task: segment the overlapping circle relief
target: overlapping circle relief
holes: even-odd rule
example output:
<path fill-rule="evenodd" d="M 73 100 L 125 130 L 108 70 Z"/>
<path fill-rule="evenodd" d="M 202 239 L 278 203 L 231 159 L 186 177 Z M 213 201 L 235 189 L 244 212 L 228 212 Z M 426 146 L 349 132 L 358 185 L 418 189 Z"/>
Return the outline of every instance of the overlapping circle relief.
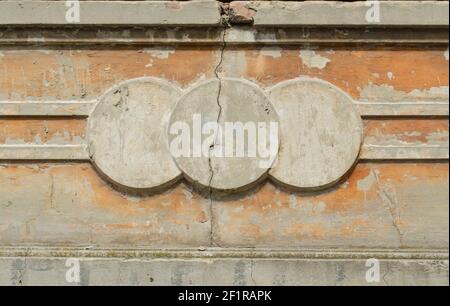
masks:
<path fill-rule="evenodd" d="M 302 190 L 321 189 L 338 182 L 352 167 L 357 161 L 363 138 L 362 120 L 351 98 L 344 92 L 328 82 L 307 77 L 286 81 L 264 90 L 254 83 L 246 80 L 234 78 L 210 79 L 183 90 L 162 79 L 146 77 L 124 82 L 108 90 L 99 100 L 88 120 L 88 147 L 92 162 L 105 178 L 115 185 L 137 190 L 155 190 L 167 187 L 184 177 L 195 184 L 212 189 L 231 192 L 247 189 L 269 176 L 274 181 L 286 187 Z M 169 144 L 174 141 L 176 136 L 169 132 L 170 127 L 182 121 L 195 130 L 195 118 L 201 121 L 201 128 L 208 122 L 239 122 L 244 123 L 253 122 L 258 126 L 275 122 L 279 125 L 276 158 L 265 163 L 253 156 L 226 157 L 213 155 L 173 156 Z"/>

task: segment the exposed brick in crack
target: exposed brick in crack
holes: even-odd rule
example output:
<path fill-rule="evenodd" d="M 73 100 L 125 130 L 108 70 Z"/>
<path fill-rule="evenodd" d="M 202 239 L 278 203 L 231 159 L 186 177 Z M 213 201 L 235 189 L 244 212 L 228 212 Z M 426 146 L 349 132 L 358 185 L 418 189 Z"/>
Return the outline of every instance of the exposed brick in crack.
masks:
<path fill-rule="evenodd" d="M 256 13 L 256 9 L 250 7 L 248 3 L 244 1 L 234 1 L 228 4 L 223 4 L 224 12 L 228 17 L 229 23 L 238 25 L 240 24 L 245 25 L 249 25 L 254 23 L 254 17 Z"/>

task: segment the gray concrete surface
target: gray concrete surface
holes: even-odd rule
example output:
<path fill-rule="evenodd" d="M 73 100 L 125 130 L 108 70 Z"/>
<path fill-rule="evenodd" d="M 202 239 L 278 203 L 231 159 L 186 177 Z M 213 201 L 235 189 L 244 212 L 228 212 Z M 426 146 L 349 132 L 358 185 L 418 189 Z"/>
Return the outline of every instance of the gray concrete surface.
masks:
<path fill-rule="evenodd" d="M 168 143 L 167 134 L 170 116 L 181 94 L 181 90 L 167 82 L 163 80 L 151 78 L 140 78 L 117 85 L 100 98 L 96 107 L 89 118 L 88 127 L 88 139 L 90 155 L 94 164 L 109 180 L 125 188 L 153 190 L 172 183 L 181 178 L 181 173 L 170 154 Z"/>
<path fill-rule="evenodd" d="M 171 117 L 170 127 L 178 122 L 187 123 L 191 134 L 195 135 L 194 115 L 201 116 L 201 124 L 209 123 L 219 123 L 222 130 L 222 135 L 218 132 L 208 131 L 202 136 L 201 143 L 194 143 L 194 137 L 191 137 L 190 146 L 190 157 L 180 156 L 174 157 L 179 167 L 190 180 L 203 186 L 223 191 L 238 191 L 248 188 L 253 185 L 264 176 L 273 163 L 274 158 L 264 156 L 259 154 L 258 145 L 260 138 L 258 124 L 265 124 L 269 133 L 270 124 L 274 123 L 278 125 L 279 119 L 270 101 L 260 88 L 250 82 L 238 79 L 225 78 L 218 80 L 209 80 L 190 89 L 179 101 Z M 235 124 L 244 126 L 248 123 L 254 127 L 255 137 L 248 137 L 249 130 L 243 129 L 244 156 L 239 156 L 238 149 L 239 136 L 234 136 L 231 145 L 227 146 L 226 137 L 227 129 L 226 124 L 233 124 L 231 132 L 236 134 Z M 173 143 L 179 138 L 179 134 L 171 134 L 168 142 Z M 278 148 L 279 141 L 278 137 L 272 140 Z M 227 148 L 231 148 L 231 158 L 227 156 Z M 204 152 L 195 152 L 201 148 Z M 256 150 L 253 157 L 252 148 Z M 270 134 L 266 134 L 265 142 Z"/>
<path fill-rule="evenodd" d="M 357 285 L 365 286 L 374 285 L 448 285 L 449 281 L 448 270 L 448 260 L 380 260 L 380 282 L 369 283 L 366 279 L 367 268 L 365 260 L 337 259 L 322 260 L 308 259 L 303 260 L 291 259 L 248 259 L 244 258 L 224 259 L 112 259 L 84 258 L 80 260 L 79 269 L 79 282 L 67 282 L 66 274 L 73 275 L 70 270 L 72 261 L 66 266 L 67 258 L 0 258 L 0 285 L 64 285 L 68 286 L 81 285 L 148 285 L 237 285 L 241 286 L 258 285 Z M 75 279 L 69 276 L 69 280 Z"/>
<path fill-rule="evenodd" d="M 363 140 L 363 125 L 360 115 L 354 106 L 351 98 L 346 94 L 331 84 L 318 80 L 307 78 L 302 78 L 281 83 L 270 90 L 270 98 L 281 119 L 281 145 L 276 165 L 270 170 L 271 177 L 282 184 L 292 187 L 301 189 L 322 188 L 330 185 L 341 179 L 351 168 L 357 160 Z M 318 65 L 323 63 L 318 59 L 311 60 L 311 64 Z"/>
<path fill-rule="evenodd" d="M 252 14 L 240 13 L 247 18 L 253 18 L 254 26 L 300 26 L 304 25 L 391 26 L 435 26 L 448 27 L 449 19 L 449 7 L 447 1 L 381 1 L 381 17 L 379 22 L 371 23 L 365 17 L 370 7 L 366 1 L 347 3 L 328 1 L 293 2 L 279 1 L 248 1 L 245 5 Z M 142 25 L 219 25 L 221 21 L 220 3 L 215 1 L 196 1 L 176 2 L 142 1 L 129 2 L 125 1 L 81 1 L 81 17 L 78 25 L 123 25 L 127 24 Z M 68 24 L 65 18 L 67 9 L 63 1 L 0 1 L 0 24 L 7 25 L 61 25 Z M 231 19 L 242 20 L 232 14 Z"/>
<path fill-rule="evenodd" d="M 415 27 L 420 26 L 435 26 L 448 27 L 449 21 L 449 5 L 447 1 L 380 1 L 380 17 L 378 22 L 371 22 L 366 17 L 369 10 L 373 6 L 372 2 L 366 1 L 350 2 L 320 1 L 290 2 L 286 1 L 257 1 L 248 3 L 249 8 L 256 11 L 253 17 L 254 21 L 254 26 L 297 26 L 301 25 L 358 26 L 411 26 Z"/>
<path fill-rule="evenodd" d="M 137 25 L 160 26 L 187 26 L 191 25 L 206 26 L 206 25 L 215 26 L 219 25 L 221 21 L 219 3 L 214 1 L 200 1 L 172 2 L 148 1 L 80 1 L 80 21 L 71 23 L 66 18 L 66 14 L 69 10 L 64 1 L 0 1 L 0 25 L 104 25 Z"/>
<path fill-rule="evenodd" d="M 106 120 L 100 126 L 103 167 L 111 178 L 103 180 L 91 165 L 88 147 L 82 140 L 76 144 L 1 144 L 0 150 L 0 285 L 386 285 L 448 285 L 449 208 L 448 173 L 448 129 L 425 135 L 420 143 L 404 142 L 404 137 L 387 133 L 364 140 L 360 158 L 364 160 L 346 181 L 327 190 L 304 193 L 283 188 L 266 181 L 245 192 L 216 198 L 196 192 L 191 184 L 183 182 L 166 191 L 155 188 L 180 175 L 163 147 L 165 126 L 161 124 L 170 112 L 159 105 L 174 104 L 169 96 L 180 94 L 172 84 L 134 87 L 138 96 L 156 98 L 147 107 L 132 99 L 134 113 L 116 112 L 126 121 Z M 314 69 L 317 77 L 332 77 L 325 68 L 335 64 L 308 47 L 338 46 L 350 50 L 375 51 L 364 58 L 380 59 L 375 50 L 401 50 L 405 55 L 431 59 L 435 47 L 440 50 L 435 60 L 448 54 L 448 1 L 385 1 L 381 3 L 380 22 L 371 23 L 365 18 L 370 7 L 364 2 L 340 3 L 329 1 L 288 2 L 264 1 L 235 4 L 233 14 L 221 15 L 219 2 L 213 0 L 181 2 L 82 1 L 80 23 L 67 23 L 65 1 L 0 1 L 0 64 L 7 59 L 4 88 L 30 101 L 0 101 L 0 114 L 8 120 L 28 116 L 52 116 L 89 117 L 101 91 L 90 90 L 84 101 L 68 101 L 86 84 L 84 77 L 100 74 L 89 81 L 101 84 L 104 80 L 102 56 L 108 51 L 116 64 L 111 84 L 128 78 L 155 74 L 178 82 L 187 92 L 200 91 L 193 99 L 207 119 L 253 120 L 267 117 L 261 106 L 269 106 L 271 115 L 276 112 L 264 95 L 265 85 L 259 88 L 240 81 L 230 86 L 226 80 L 222 89 L 214 79 L 207 90 L 199 89 L 191 83 L 214 77 L 210 69 L 188 78 L 179 70 L 190 57 L 176 57 L 185 50 L 218 50 L 212 61 L 216 76 L 255 77 L 254 81 L 265 83 L 248 63 L 255 59 L 275 79 L 289 48 L 295 45 L 299 52 L 284 63 L 287 67 L 300 57 L 303 70 Z M 398 85 L 409 85 L 408 74 L 398 74 L 406 80 L 395 86 L 361 83 L 361 100 L 354 101 L 357 110 L 365 117 L 392 116 L 419 116 L 424 120 L 439 120 L 448 114 L 448 85 L 426 90 L 397 89 Z M 194 183 L 222 190 L 243 191 L 268 172 L 247 161 L 240 161 L 234 165 L 213 159 L 195 161 L 183 169 Z M 147 70 L 148 61 L 142 61 L 142 67 L 129 71 L 121 65 L 125 60 L 119 47 L 139 49 L 143 46 L 173 46 L 173 57 L 159 61 L 160 71 Z M 43 81 L 41 70 L 52 56 L 61 62 L 47 65 L 52 76 L 65 86 L 66 101 L 46 101 L 59 91 Z M 344 160 L 328 156 L 330 162 L 344 165 L 336 172 L 319 165 L 320 174 L 340 177 L 350 165 L 358 146 L 342 147 Z M 151 131 L 127 147 L 125 159 L 121 159 L 122 147 L 113 141 L 122 125 L 124 134 Z M 80 283 L 70 283 L 66 280 L 68 258 L 80 259 Z M 366 259 L 380 259 L 380 281 L 368 284 Z M 76 72 L 72 56 L 91 47 L 96 61 L 81 62 L 87 66 Z M 109 185 L 110 180 L 121 186 L 156 190 L 156 194 L 142 196 L 118 191 Z M 356 126 L 341 117 L 326 121 L 338 131 Z M 152 151 L 145 138 L 159 138 L 151 170 L 145 167 Z M 121 101 L 100 98 L 104 113 L 110 113 Z M 305 93 L 299 89 L 294 94 L 278 94 L 292 104 Z M 184 119 L 196 109 L 188 106 L 178 114 Z M 67 84 L 69 74 L 78 77 L 75 88 Z M 45 53 L 34 67 L 33 51 Z M 235 26 L 226 29 L 220 25 L 231 17 Z M 341 81 L 357 82 L 349 75 L 336 75 Z M 284 82 L 299 75 L 279 74 Z M 32 98 L 33 87 L 46 89 Z M 338 137 L 341 142 L 355 141 L 356 137 Z M 324 184 L 331 179 L 321 177 L 314 184 Z M 297 178 L 296 173 L 283 176 L 286 181 Z M 233 104 L 238 97 L 244 105 L 242 109 Z M 312 155 L 312 161 L 320 160 L 319 155 Z M 133 167 L 122 168 L 122 161 Z M 33 63 L 34 74 L 27 72 Z M 296 134 L 288 127 L 289 137 Z M 324 94 L 315 90 L 318 99 Z M 352 120 L 357 116 L 350 110 Z"/>

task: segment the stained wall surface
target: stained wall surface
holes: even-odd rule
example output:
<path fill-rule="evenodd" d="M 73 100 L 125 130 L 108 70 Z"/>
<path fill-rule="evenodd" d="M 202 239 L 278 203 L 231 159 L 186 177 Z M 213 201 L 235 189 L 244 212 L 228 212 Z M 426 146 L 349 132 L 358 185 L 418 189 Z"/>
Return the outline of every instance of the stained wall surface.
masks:
<path fill-rule="evenodd" d="M 81 258 L 81 284 L 179 285 L 183 284 L 294 285 L 323 284 L 366 285 L 366 259 L 379 258 L 384 278 L 378 284 L 448 284 L 449 206 L 448 144 L 449 140 L 448 110 L 449 80 L 448 27 L 437 25 L 410 30 L 411 25 L 382 30 L 365 25 L 370 29 L 305 28 L 300 19 L 295 26 L 275 25 L 264 13 L 264 6 L 281 4 L 264 3 L 260 10 L 253 10 L 251 4 L 228 4 L 206 1 L 212 8 L 198 13 L 209 14 L 217 11 L 217 18 L 200 18 L 201 25 L 187 24 L 155 29 L 152 24 L 137 29 L 124 23 L 110 29 L 85 26 L 80 30 L 48 26 L 41 29 L 24 24 L 12 26 L 0 18 L 0 271 L 0 284 L 38 284 L 44 282 L 67 285 L 65 259 Z M 167 82 L 183 94 L 210 79 L 232 78 L 251 82 L 269 97 L 272 88 L 283 82 L 305 77 L 327 82 L 350 97 L 361 117 L 363 138 L 359 155 L 352 168 L 336 182 L 324 188 L 299 189 L 284 185 L 268 175 L 245 190 L 225 193 L 209 192 L 183 176 L 162 189 L 136 192 L 114 184 L 90 160 L 88 126 L 90 112 L 98 99 L 112 87 L 128 80 L 146 77 L 156 78 Z M 174 9 L 187 3 L 171 2 L 165 8 Z M 334 167 L 333 162 L 324 161 L 322 172 Z M 220 21 L 231 16 L 231 23 L 222 28 Z M 280 122 L 296 114 L 278 114 Z M 183 15 L 195 14 L 187 8 Z"/>

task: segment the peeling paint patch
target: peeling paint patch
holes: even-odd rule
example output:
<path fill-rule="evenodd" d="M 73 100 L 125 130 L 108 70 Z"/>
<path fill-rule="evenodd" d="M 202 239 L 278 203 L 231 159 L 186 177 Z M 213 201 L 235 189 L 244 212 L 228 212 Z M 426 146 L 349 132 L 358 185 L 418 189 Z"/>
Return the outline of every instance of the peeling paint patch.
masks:
<path fill-rule="evenodd" d="M 444 119 L 403 119 L 401 120 L 388 120 L 384 121 L 376 120 L 365 120 L 364 125 L 365 145 L 388 146 L 406 146 L 411 145 L 415 146 L 444 147 L 448 147 L 449 135 L 449 129 L 448 120 Z"/>
<path fill-rule="evenodd" d="M 242 77 L 242 75 L 245 75 L 245 72 L 247 68 L 246 54 L 245 51 L 239 50 L 231 50 L 227 52 L 227 56 L 224 56 L 222 60 L 222 67 L 223 71 L 227 76 L 236 77 Z"/>
<path fill-rule="evenodd" d="M 262 55 L 274 58 L 280 58 L 282 55 L 282 49 L 278 47 L 264 47 L 261 49 L 261 53 Z"/>
<path fill-rule="evenodd" d="M 4 142 L 4 144 L 9 145 L 23 145 L 28 144 L 22 139 L 16 139 L 6 138 Z"/>
<path fill-rule="evenodd" d="M 238 28 L 230 28 L 227 32 L 225 37 L 227 42 L 240 41 L 256 42 L 255 36 L 255 32 L 244 29 Z"/>
<path fill-rule="evenodd" d="M 359 89 L 361 98 L 361 100 L 376 101 L 393 101 L 418 100 L 427 101 L 440 100 L 438 101 L 448 100 L 449 96 L 449 87 L 447 86 L 434 87 L 427 89 L 422 90 L 418 89 L 413 90 L 409 92 L 405 92 L 397 90 L 392 86 L 386 84 L 380 85 L 376 85 L 371 83 L 367 86 Z"/>
<path fill-rule="evenodd" d="M 364 178 L 359 180 L 357 183 L 357 188 L 360 192 L 361 191 L 367 192 L 371 190 L 374 185 L 376 185 L 377 181 L 376 179 L 377 171 L 378 170 L 373 170 L 375 171 L 370 171 L 368 176 Z"/>
<path fill-rule="evenodd" d="M 155 57 L 159 59 L 167 59 L 169 58 L 171 54 L 175 53 L 175 48 L 167 47 L 168 48 L 149 49 L 144 49 L 144 52 L 149 54 L 153 57 Z"/>
<path fill-rule="evenodd" d="M 68 120 L 60 119 L 42 120 L 38 119 L 16 120 L 1 119 L 0 122 L 0 144 L 13 145 L 35 144 L 40 145 L 44 144 L 65 145 L 81 144 L 85 143 L 85 120 Z"/>
<path fill-rule="evenodd" d="M 301 50 L 300 53 L 300 57 L 302 60 L 303 64 L 310 68 L 324 69 L 331 60 L 316 53 L 315 51 L 311 50 Z"/>

